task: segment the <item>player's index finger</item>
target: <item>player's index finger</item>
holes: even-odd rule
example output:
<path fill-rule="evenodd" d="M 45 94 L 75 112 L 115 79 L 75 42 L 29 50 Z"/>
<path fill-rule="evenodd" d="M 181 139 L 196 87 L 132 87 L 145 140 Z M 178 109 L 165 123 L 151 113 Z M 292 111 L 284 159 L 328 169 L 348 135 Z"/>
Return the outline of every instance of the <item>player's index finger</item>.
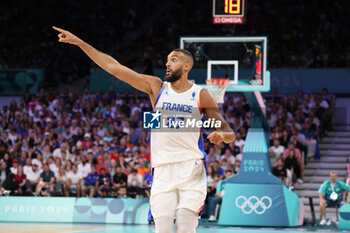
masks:
<path fill-rule="evenodd" d="M 58 31 L 63 33 L 64 32 L 66 31 L 62 29 L 54 26 L 52 26 L 54 30 Z"/>

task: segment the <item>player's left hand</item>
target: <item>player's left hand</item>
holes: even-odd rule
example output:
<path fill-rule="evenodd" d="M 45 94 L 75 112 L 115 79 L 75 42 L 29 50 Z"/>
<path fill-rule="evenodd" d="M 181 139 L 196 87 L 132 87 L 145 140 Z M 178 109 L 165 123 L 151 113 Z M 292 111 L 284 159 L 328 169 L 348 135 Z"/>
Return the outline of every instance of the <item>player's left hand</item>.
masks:
<path fill-rule="evenodd" d="M 207 137 L 207 140 L 208 138 L 210 142 L 214 144 L 220 144 L 224 141 L 224 137 L 223 136 L 220 132 L 214 131 L 215 132 L 211 132 Z"/>

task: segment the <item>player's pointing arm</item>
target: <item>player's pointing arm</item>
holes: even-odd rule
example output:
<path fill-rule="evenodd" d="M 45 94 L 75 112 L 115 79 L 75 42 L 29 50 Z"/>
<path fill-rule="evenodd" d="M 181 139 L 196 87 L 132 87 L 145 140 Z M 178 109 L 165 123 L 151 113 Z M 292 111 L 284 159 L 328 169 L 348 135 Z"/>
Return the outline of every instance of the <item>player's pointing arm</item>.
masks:
<path fill-rule="evenodd" d="M 206 89 L 202 89 L 200 93 L 200 105 L 204 112 L 204 113 L 207 117 L 211 119 L 218 120 L 221 122 L 221 128 L 218 129 L 209 134 L 207 138 L 208 138 L 211 143 L 218 144 L 223 143 L 221 142 L 229 143 L 233 142 L 235 139 L 235 134 L 220 112 L 216 102 L 210 94 Z"/>
<path fill-rule="evenodd" d="M 99 51 L 88 44 L 73 34 L 68 31 L 56 27 L 52 27 L 57 31 L 61 33 L 58 34 L 59 42 L 72 44 L 77 46 L 85 52 L 96 64 L 109 73 L 113 75 L 119 79 L 126 82 L 137 89 L 146 93 L 150 95 L 151 99 L 156 98 L 161 87 L 162 82 L 158 77 L 140 74 L 122 65 L 116 60 L 112 57 L 106 54 Z"/>

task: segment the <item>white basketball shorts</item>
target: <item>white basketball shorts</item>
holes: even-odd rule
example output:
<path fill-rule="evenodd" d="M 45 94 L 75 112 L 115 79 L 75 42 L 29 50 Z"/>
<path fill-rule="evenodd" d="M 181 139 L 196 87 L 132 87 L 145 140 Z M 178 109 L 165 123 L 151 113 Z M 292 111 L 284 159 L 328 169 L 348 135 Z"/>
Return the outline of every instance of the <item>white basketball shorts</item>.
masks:
<path fill-rule="evenodd" d="M 150 201 L 152 214 L 155 219 L 166 216 L 175 216 L 176 210 L 181 208 L 185 208 L 193 211 L 199 213 L 203 208 L 207 192 L 207 188 L 206 173 L 204 164 L 204 160 L 191 160 L 183 162 L 175 163 L 159 166 L 154 168 L 153 184 L 152 184 Z"/>

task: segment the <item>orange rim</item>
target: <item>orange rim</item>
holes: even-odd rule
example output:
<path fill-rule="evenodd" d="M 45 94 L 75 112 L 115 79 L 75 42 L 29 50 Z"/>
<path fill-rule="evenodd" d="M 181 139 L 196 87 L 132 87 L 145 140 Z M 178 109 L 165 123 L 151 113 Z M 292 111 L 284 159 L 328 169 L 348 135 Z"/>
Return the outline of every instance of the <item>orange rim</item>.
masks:
<path fill-rule="evenodd" d="M 205 82 L 208 84 L 213 84 L 217 85 L 218 88 L 226 88 L 228 84 L 230 81 L 230 79 L 218 78 L 211 78 L 213 79 L 209 79 Z"/>

